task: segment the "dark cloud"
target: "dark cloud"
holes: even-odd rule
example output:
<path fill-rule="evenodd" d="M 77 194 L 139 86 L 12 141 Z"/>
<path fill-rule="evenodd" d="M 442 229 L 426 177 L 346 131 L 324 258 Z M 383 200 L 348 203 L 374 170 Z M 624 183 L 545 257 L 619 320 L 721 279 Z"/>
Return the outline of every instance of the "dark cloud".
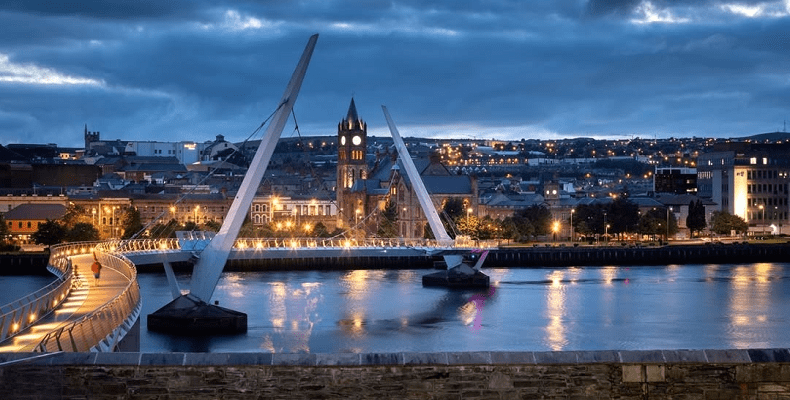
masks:
<path fill-rule="evenodd" d="M 587 4 L 587 10 L 590 15 L 608 15 L 613 14 L 626 15 L 631 13 L 643 0 L 590 0 Z"/>
<path fill-rule="evenodd" d="M 130 3 L 128 10 L 103 2 L 47 8 L 44 2 L 0 3 L 0 57 L 9 57 L 0 77 L 0 142 L 30 140 L 78 144 L 84 122 L 107 137 L 158 140 L 210 140 L 219 132 L 234 140 L 243 140 L 274 108 L 310 33 L 322 34 L 295 109 L 303 134 L 332 134 L 354 94 L 359 112 L 373 130 L 386 128 L 379 105 L 386 104 L 400 125 L 417 128 L 403 134 L 445 134 L 451 126 L 498 130 L 504 136 L 528 137 L 538 131 L 564 136 L 633 134 L 702 136 L 740 129 L 742 133 L 766 131 L 787 113 L 790 21 L 789 17 L 743 18 L 725 15 L 715 1 L 652 1 L 655 7 L 684 11 L 685 23 L 633 24 L 636 1 L 446 1 L 429 3 L 413 0 L 370 1 L 214 1 Z M 60 85 L 2 82 L 2 78 L 28 70 L 87 80 L 92 84 Z M 707 10 L 719 19 L 697 21 L 690 18 Z"/>
<path fill-rule="evenodd" d="M 80 16 L 101 19 L 119 19 L 162 18 L 171 17 L 175 15 L 187 15 L 194 11 L 201 2 L 185 0 L 136 0 L 132 1 L 118 0 L 97 0 L 65 1 L 37 0 L 7 0 L 0 4 L 0 9 L 20 13 L 53 16 Z"/>

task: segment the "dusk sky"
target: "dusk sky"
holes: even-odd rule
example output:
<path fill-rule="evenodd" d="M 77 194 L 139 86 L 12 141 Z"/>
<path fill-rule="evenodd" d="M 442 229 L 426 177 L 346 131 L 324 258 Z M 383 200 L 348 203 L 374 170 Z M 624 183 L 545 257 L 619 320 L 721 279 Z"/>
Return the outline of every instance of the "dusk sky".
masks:
<path fill-rule="evenodd" d="M 107 139 L 205 142 L 222 133 L 230 141 L 243 141 L 273 111 L 311 33 L 321 34 L 294 111 L 302 136 L 334 135 L 352 97 L 372 136 L 389 136 L 380 106 L 386 104 L 403 136 L 511 139 L 586 137 L 604 138 L 737 137 L 784 130 L 784 120 L 790 122 L 790 0 L 759 1 L 693 0 L 449 0 L 445 1 L 247 0 L 134 0 L 90 1 L 0 0 L 0 143 L 56 143 L 63 146 L 81 146 L 84 124 Z M 294 136 L 294 124 L 288 124 L 282 136 Z"/>

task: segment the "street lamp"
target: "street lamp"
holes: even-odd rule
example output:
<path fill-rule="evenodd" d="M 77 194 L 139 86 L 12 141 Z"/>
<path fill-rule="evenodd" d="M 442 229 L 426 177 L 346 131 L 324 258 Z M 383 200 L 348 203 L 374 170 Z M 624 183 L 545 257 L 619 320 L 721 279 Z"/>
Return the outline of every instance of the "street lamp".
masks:
<path fill-rule="evenodd" d="M 762 204 L 757 207 L 762 211 L 761 232 L 761 236 L 764 236 L 765 220 L 765 208 Z"/>
<path fill-rule="evenodd" d="M 554 221 L 552 225 L 552 229 L 554 236 L 554 240 L 556 243 L 557 232 L 559 231 L 560 225 L 559 221 Z"/>
<path fill-rule="evenodd" d="M 570 218 L 570 239 L 573 243 L 574 240 L 573 229 L 573 214 L 575 213 L 575 209 L 571 209 Z"/>
<path fill-rule="evenodd" d="M 667 210 L 667 215 L 666 238 L 668 244 L 669 233 L 670 225 L 670 220 L 669 218 L 671 210 L 672 212 L 672 207 L 668 207 Z"/>
<path fill-rule="evenodd" d="M 608 229 L 610 226 L 611 225 L 607 224 L 605 226 L 605 240 L 608 244 Z"/>

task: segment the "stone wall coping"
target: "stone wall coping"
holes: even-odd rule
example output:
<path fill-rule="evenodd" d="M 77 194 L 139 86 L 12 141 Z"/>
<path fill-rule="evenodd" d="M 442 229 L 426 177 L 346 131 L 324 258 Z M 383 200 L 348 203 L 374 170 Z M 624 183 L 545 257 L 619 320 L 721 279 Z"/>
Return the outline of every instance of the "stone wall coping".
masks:
<path fill-rule="evenodd" d="M 770 349 L 745 349 L 665 350 L 550 351 L 518 352 L 494 351 L 468 352 L 407 352 L 385 353 L 161 353 L 73 353 L 67 352 L 45 353 L 0 353 L 0 367 L 23 363 L 33 365 L 98 365 L 155 366 L 229 366 L 261 365 L 282 366 L 376 366 L 463 365 L 525 365 L 614 363 L 619 364 L 669 364 L 692 363 L 728 364 L 765 363 L 790 363 L 790 349 L 774 348 Z"/>

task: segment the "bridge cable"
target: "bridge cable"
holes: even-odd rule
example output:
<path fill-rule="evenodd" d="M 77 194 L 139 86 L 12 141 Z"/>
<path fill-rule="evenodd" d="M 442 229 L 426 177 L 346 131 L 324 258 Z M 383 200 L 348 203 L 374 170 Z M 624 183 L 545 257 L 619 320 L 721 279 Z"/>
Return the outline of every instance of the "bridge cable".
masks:
<path fill-rule="evenodd" d="M 239 152 L 239 148 L 243 148 L 250 139 L 260 131 L 279 109 L 284 106 L 285 102 L 282 102 L 254 131 L 244 140 L 240 146 L 235 149 L 226 159 L 232 158 L 235 154 Z M 194 185 L 189 191 L 185 193 L 176 200 L 171 207 L 174 207 L 178 205 L 197 189 L 197 187 L 201 185 L 214 175 L 219 169 L 222 163 L 218 165 L 214 166 L 198 184 Z M 140 235 L 148 230 L 152 225 L 158 221 L 160 221 L 169 210 L 165 209 L 161 213 L 133 235 L 128 240 L 137 239 Z M 164 234 L 167 230 L 165 225 L 159 233 Z M 195 221 L 195 227 L 199 224 Z"/>

